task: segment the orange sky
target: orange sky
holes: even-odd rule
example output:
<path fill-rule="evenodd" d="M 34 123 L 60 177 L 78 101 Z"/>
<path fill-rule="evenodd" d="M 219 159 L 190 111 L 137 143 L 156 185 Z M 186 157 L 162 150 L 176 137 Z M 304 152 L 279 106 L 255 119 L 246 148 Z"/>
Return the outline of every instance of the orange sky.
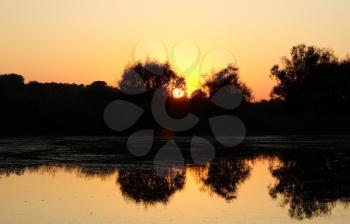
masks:
<path fill-rule="evenodd" d="M 239 66 L 242 78 L 252 89 L 256 99 L 267 98 L 275 82 L 269 78 L 269 71 L 273 64 L 278 63 L 281 56 L 287 55 L 292 46 L 301 43 L 312 44 L 322 47 L 333 48 L 341 58 L 350 52 L 350 1 L 346 0 L 230 0 L 197 0 L 190 1 L 182 0 L 174 1 L 152 0 L 146 1 L 122 0 L 33 0 L 29 1 L 17 0 L 0 0 L 0 73 L 14 72 L 24 75 L 27 81 L 33 80 L 44 81 L 89 83 L 95 80 L 106 80 L 110 85 L 115 83 L 126 64 L 145 56 L 144 50 L 151 57 L 167 59 L 176 64 L 176 69 L 182 74 L 190 77 L 191 88 L 195 88 L 196 76 L 202 72 L 209 72 L 213 67 L 217 69 L 227 62 L 234 62 Z M 195 62 L 190 70 L 185 68 Z"/>

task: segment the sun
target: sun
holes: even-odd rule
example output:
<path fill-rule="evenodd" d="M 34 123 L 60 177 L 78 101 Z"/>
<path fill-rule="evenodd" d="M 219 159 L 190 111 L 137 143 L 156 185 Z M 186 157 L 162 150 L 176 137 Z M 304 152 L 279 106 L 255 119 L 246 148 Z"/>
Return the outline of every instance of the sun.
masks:
<path fill-rule="evenodd" d="M 179 88 L 175 88 L 174 90 L 173 88 L 172 94 L 174 98 L 180 98 L 184 97 L 185 94 L 183 90 Z"/>

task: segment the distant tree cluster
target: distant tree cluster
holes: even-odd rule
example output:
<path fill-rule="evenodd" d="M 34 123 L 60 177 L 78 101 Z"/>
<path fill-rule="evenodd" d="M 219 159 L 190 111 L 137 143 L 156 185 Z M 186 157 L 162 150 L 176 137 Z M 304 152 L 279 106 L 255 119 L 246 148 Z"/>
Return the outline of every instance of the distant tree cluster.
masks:
<path fill-rule="evenodd" d="M 89 85 L 64 84 L 58 83 L 46 83 L 30 82 L 25 85 L 23 77 L 15 74 L 0 75 L 0 103 L 1 107 L 0 114 L 0 119 L 1 123 L 0 130 L 0 134 L 34 134 L 38 133 L 42 134 L 67 133 L 65 134 L 76 133 L 86 133 L 92 130 L 95 132 L 105 131 L 102 114 L 105 106 L 112 100 L 116 98 L 118 93 L 116 88 L 111 87 L 102 81 L 96 81 Z"/>

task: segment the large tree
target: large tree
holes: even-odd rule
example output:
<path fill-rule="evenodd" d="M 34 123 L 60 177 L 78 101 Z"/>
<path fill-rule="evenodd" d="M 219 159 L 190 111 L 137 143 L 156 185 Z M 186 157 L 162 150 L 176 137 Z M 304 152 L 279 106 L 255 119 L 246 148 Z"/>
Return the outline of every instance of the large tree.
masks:
<path fill-rule="evenodd" d="M 152 93 L 157 89 L 163 87 L 170 90 L 173 88 L 180 88 L 184 90 L 186 87 L 184 78 L 177 75 L 173 70 L 169 63 L 161 63 L 154 61 L 149 60 L 145 62 L 138 62 L 129 66 L 125 69 L 119 82 L 119 88 L 125 93 L 135 93 L 147 91 Z"/>
<path fill-rule="evenodd" d="M 350 65 L 349 60 L 338 60 L 332 50 L 303 45 L 299 45 L 292 48 L 290 53 L 292 57 L 283 57 L 280 65 L 275 65 L 271 70 L 271 76 L 277 80 L 277 84 L 273 89 L 271 95 L 285 100 L 289 105 L 306 108 L 315 108 L 322 109 L 341 106 L 348 104 L 350 97 L 349 91 L 350 87 Z"/>

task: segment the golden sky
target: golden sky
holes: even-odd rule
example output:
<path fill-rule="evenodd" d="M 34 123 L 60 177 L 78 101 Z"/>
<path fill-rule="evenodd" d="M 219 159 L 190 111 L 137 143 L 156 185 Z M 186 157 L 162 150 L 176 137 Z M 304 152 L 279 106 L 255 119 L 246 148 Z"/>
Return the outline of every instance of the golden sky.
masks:
<path fill-rule="evenodd" d="M 143 55 L 142 51 L 147 50 L 150 57 L 156 57 L 170 60 L 183 75 L 190 75 L 192 84 L 193 78 L 201 72 L 207 72 L 214 68 L 218 69 L 224 62 L 233 60 L 239 66 L 242 78 L 252 89 L 256 99 L 268 98 L 274 81 L 269 78 L 269 71 L 273 64 L 278 63 L 281 56 L 287 55 L 293 45 L 303 43 L 332 48 L 341 58 L 350 52 L 350 0 L 197 0 L 179 0 L 175 1 L 155 0 L 33 0 L 0 0 L 0 73 L 18 73 L 25 76 L 27 82 L 31 80 L 63 82 L 89 83 L 95 80 L 104 80 L 111 84 L 115 83 L 127 63 L 131 63 Z M 180 69 L 190 65 L 191 60 L 195 63 L 192 70 Z"/>

